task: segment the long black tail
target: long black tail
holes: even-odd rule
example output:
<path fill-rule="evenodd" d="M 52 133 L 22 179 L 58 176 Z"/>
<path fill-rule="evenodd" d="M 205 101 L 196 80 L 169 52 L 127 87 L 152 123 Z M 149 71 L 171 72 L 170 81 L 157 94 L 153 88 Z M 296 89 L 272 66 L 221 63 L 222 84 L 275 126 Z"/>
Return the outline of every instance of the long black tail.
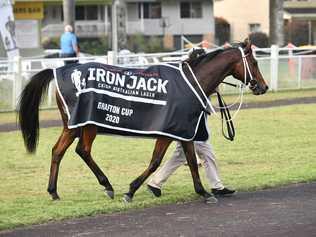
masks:
<path fill-rule="evenodd" d="M 53 69 L 45 69 L 34 75 L 30 80 L 23 90 L 21 94 L 18 107 L 19 111 L 19 122 L 22 134 L 26 148 L 29 153 L 34 153 L 36 150 L 38 141 L 39 133 L 39 107 L 42 101 L 44 95 L 47 91 L 50 82 L 54 77 L 53 73 Z"/>

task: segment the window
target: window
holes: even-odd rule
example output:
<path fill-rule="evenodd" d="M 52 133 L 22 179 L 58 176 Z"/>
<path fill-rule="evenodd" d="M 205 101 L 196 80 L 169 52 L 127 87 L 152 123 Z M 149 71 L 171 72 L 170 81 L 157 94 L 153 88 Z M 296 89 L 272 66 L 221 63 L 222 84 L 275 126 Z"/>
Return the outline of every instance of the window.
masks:
<path fill-rule="evenodd" d="M 146 19 L 157 19 L 161 18 L 161 3 L 139 3 L 138 7 L 139 11 L 139 19 L 143 18 Z"/>
<path fill-rule="evenodd" d="M 75 19 L 78 20 L 83 20 L 85 19 L 84 6 L 76 6 L 75 13 Z"/>
<path fill-rule="evenodd" d="M 98 6 L 96 5 L 87 5 L 83 6 L 76 6 L 75 11 L 75 19 L 78 20 L 98 20 L 99 11 L 98 10 Z"/>
<path fill-rule="evenodd" d="M 261 24 L 257 23 L 250 23 L 249 26 L 249 30 L 251 33 L 256 32 L 262 31 L 261 30 Z"/>
<path fill-rule="evenodd" d="M 96 6 L 86 6 L 86 19 L 89 20 L 97 20 L 98 18 L 98 6 L 94 5 Z"/>
<path fill-rule="evenodd" d="M 181 18 L 201 18 L 202 16 L 202 6 L 201 2 L 181 2 L 180 5 L 180 14 Z"/>
<path fill-rule="evenodd" d="M 49 23 L 51 21 L 58 22 L 63 20 L 62 16 L 63 12 L 62 6 L 51 5 L 44 8 L 44 18 L 45 22 L 47 19 Z"/>
<path fill-rule="evenodd" d="M 52 18 L 55 19 L 57 18 L 58 10 L 59 9 L 55 9 L 58 7 L 53 7 L 52 10 Z"/>

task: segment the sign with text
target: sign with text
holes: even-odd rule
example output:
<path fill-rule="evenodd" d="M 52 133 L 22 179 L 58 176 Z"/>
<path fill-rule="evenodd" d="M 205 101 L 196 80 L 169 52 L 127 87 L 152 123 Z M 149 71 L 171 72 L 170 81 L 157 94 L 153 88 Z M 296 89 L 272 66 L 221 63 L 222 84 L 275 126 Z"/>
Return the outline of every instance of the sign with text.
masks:
<path fill-rule="evenodd" d="M 171 65 L 165 64 L 153 66 L 146 69 L 130 69 L 96 63 L 81 64 L 68 65 L 57 69 L 55 74 L 58 91 L 63 100 L 69 118 L 68 127 L 75 128 L 91 124 L 98 125 L 98 132 L 126 135 L 136 135 L 155 137 L 162 135 L 181 140 L 194 140 L 200 123 L 205 123 L 202 101 L 197 96 L 184 74 L 181 68 Z"/>
<path fill-rule="evenodd" d="M 17 45 L 16 34 L 16 28 L 13 14 L 11 2 L 7 0 L 4 0 L 0 2 L 0 32 L 3 42 L 4 48 L 9 59 L 10 58 L 14 58 L 14 57 L 19 55 L 19 50 Z"/>
<path fill-rule="evenodd" d="M 36 19 L 38 20 L 43 19 L 44 15 L 44 9 L 43 2 L 16 2 L 14 5 L 14 14 L 16 19 Z"/>
<path fill-rule="evenodd" d="M 16 30 L 17 44 L 19 48 L 39 48 L 40 46 L 40 40 L 38 21 L 36 20 L 16 20 Z"/>

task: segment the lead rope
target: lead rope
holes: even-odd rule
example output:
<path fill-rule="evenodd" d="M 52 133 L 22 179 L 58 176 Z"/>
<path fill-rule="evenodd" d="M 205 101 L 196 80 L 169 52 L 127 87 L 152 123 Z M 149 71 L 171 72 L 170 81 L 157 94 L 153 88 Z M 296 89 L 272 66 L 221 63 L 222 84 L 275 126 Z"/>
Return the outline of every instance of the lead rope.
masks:
<path fill-rule="evenodd" d="M 222 129 L 222 133 L 225 138 L 231 141 L 233 141 L 235 136 L 235 130 L 234 126 L 233 121 L 230 114 L 229 109 L 226 104 L 219 92 L 216 91 L 219 105 L 220 105 L 221 119 Z M 226 136 L 224 129 L 224 116 L 226 121 L 227 133 L 228 133 Z"/>
<path fill-rule="evenodd" d="M 243 62 L 244 70 L 244 80 L 243 84 L 240 85 L 240 101 L 238 107 L 233 115 L 229 119 L 229 121 L 234 120 L 239 112 L 241 108 L 243 101 L 244 90 L 245 86 L 247 83 L 247 70 L 249 74 L 251 80 L 253 80 L 253 77 L 249 67 L 247 59 L 246 60 L 247 55 L 246 55 L 241 47 L 238 47 L 238 48 L 241 53 L 242 58 Z M 213 106 L 218 109 L 223 109 L 227 109 L 237 104 L 238 99 L 232 104 L 228 106 L 227 106 L 225 102 L 225 107 L 223 108 L 221 105 L 218 107 Z M 231 83 L 227 83 L 225 84 L 229 84 Z M 218 91 L 215 92 L 219 93 Z"/>

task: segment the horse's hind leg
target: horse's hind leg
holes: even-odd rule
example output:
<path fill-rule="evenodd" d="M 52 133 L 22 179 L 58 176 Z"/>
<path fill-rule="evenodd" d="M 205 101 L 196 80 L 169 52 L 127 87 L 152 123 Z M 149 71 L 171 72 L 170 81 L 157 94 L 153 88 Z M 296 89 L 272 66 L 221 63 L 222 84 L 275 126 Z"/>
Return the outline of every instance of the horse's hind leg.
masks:
<path fill-rule="evenodd" d="M 87 126 L 83 128 L 83 131 L 78 144 L 76 148 L 76 152 L 84 161 L 94 174 L 98 180 L 98 181 L 101 185 L 105 187 L 106 192 L 109 197 L 113 199 L 114 197 L 114 192 L 113 188 L 108 179 L 105 175 L 92 158 L 91 155 L 91 150 L 92 144 L 96 136 L 97 130 L 96 126 Z"/>
<path fill-rule="evenodd" d="M 130 184 L 129 192 L 125 194 L 123 200 L 126 202 L 131 202 L 134 195 L 134 194 L 137 190 L 150 175 L 151 174 L 156 171 L 160 164 L 172 140 L 168 138 L 161 138 L 157 139 L 153 153 L 152 158 L 149 165 L 145 171 L 137 178 Z"/>
<path fill-rule="evenodd" d="M 199 174 L 198 169 L 197 161 L 195 153 L 194 146 L 193 142 L 181 142 L 183 149 L 186 156 L 187 162 L 190 169 L 193 181 L 195 192 L 204 197 L 206 202 L 209 203 L 216 203 L 217 199 L 211 194 L 205 191 L 205 190 L 201 182 Z"/>
<path fill-rule="evenodd" d="M 70 145 L 71 145 L 74 140 L 76 136 L 76 131 L 77 130 L 73 129 L 64 128 L 64 129 L 56 144 L 55 145 L 52 150 L 52 157 L 51 164 L 49 181 L 48 188 L 47 190 L 52 197 L 53 200 L 59 199 L 59 197 L 57 193 L 57 184 L 59 168 L 60 163 L 63 157 L 65 152 Z"/>

